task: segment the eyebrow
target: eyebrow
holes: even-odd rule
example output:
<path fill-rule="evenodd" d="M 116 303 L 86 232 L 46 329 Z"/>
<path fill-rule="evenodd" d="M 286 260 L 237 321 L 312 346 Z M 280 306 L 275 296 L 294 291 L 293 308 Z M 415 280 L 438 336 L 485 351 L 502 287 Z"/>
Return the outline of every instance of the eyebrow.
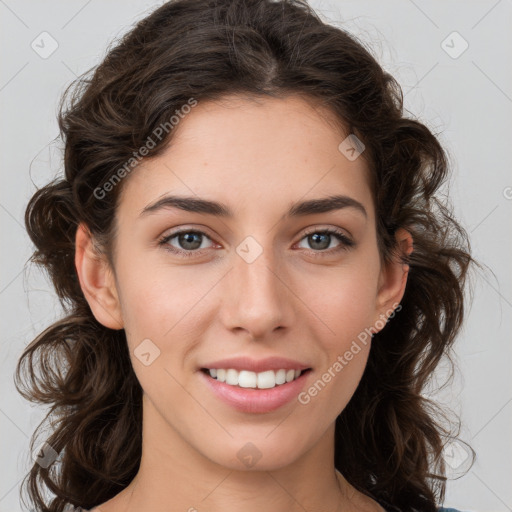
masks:
<path fill-rule="evenodd" d="M 230 208 L 226 204 L 194 197 L 168 195 L 147 206 L 141 211 L 140 217 L 156 212 L 162 209 L 175 208 L 189 212 L 207 214 L 231 219 L 234 215 Z M 368 215 L 364 206 L 358 201 L 346 195 L 334 195 L 328 197 L 304 201 L 293 204 L 287 212 L 286 217 L 297 217 L 328 212 L 346 208 L 350 208 L 360 212 L 366 219 Z"/>

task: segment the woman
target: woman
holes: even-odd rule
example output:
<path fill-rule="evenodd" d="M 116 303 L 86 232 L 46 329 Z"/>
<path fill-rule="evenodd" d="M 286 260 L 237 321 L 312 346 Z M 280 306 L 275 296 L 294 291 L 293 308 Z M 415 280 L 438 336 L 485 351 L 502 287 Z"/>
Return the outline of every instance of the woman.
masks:
<path fill-rule="evenodd" d="M 350 34 L 326 24 L 302 1 L 221 0 L 176 0 L 160 6 L 114 46 L 90 78 L 80 81 L 68 107 L 62 103 L 59 123 L 65 143 L 65 176 L 37 191 L 26 208 L 26 225 L 36 248 L 33 260 L 47 268 L 68 315 L 39 335 L 23 354 L 17 369 L 17 387 L 26 398 L 52 405 L 53 430 L 28 476 L 28 489 L 36 510 L 57 512 L 68 506 L 108 512 L 196 510 L 337 511 L 437 511 L 443 502 L 446 478 L 442 447 L 454 437 L 440 424 L 438 407 L 420 394 L 441 358 L 449 353 L 463 320 L 465 279 L 472 260 L 466 233 L 435 194 L 448 175 L 447 158 L 436 137 L 419 121 L 403 118 L 401 87 Z M 48 504 L 42 495 L 46 487 L 55 495 Z"/>

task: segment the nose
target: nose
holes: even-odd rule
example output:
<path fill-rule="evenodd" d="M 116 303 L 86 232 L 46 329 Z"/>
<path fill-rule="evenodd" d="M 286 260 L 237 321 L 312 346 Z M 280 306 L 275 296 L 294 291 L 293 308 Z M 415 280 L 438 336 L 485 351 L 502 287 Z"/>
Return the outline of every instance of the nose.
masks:
<path fill-rule="evenodd" d="M 272 249 L 265 248 L 253 261 L 245 256 L 243 252 L 235 254 L 233 267 L 226 277 L 224 296 L 221 315 L 225 327 L 231 331 L 242 330 L 248 332 L 252 339 L 264 339 L 276 331 L 290 326 L 293 319 L 293 294 L 289 287 L 283 265 L 276 265 Z M 252 252 L 256 249 L 251 247 Z"/>

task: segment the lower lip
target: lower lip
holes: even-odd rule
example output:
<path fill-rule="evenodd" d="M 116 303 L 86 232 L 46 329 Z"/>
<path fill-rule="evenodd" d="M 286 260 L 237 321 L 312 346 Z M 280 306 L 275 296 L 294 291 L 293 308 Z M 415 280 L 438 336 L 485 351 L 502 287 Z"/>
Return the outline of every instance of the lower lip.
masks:
<path fill-rule="evenodd" d="M 211 377 L 201 370 L 199 372 L 202 378 L 219 399 L 238 410 L 242 412 L 251 413 L 267 413 L 278 409 L 291 401 L 298 396 L 304 386 L 307 377 L 311 370 L 307 370 L 296 379 L 290 382 L 267 389 L 244 388 L 223 383 Z"/>

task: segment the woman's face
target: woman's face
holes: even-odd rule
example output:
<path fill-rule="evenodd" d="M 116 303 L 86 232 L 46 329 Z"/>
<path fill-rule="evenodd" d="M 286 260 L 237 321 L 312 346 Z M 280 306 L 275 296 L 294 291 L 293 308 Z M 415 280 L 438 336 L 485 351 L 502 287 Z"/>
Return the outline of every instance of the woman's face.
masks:
<path fill-rule="evenodd" d="M 332 435 L 335 419 L 350 401 L 363 373 L 370 348 L 370 330 L 379 331 L 402 297 L 404 283 L 401 274 L 388 272 L 381 265 L 377 246 L 375 217 L 365 160 L 339 147 L 348 134 L 340 134 L 318 111 L 300 98 L 250 100 L 232 97 L 221 102 L 200 103 L 181 119 L 171 146 L 156 158 L 145 160 L 126 178 L 117 213 L 117 232 L 114 251 L 115 299 L 101 308 L 120 321 L 126 333 L 133 366 L 144 392 L 144 429 L 164 455 L 174 450 L 166 441 L 181 439 L 183 456 L 199 455 L 228 468 L 274 469 L 289 464 Z M 223 369 L 241 370 L 227 373 L 228 384 L 207 375 L 205 369 L 213 369 L 222 380 Z M 307 370 L 295 381 L 281 383 L 292 370 Z M 340 195 L 332 204 L 322 201 Z"/>

